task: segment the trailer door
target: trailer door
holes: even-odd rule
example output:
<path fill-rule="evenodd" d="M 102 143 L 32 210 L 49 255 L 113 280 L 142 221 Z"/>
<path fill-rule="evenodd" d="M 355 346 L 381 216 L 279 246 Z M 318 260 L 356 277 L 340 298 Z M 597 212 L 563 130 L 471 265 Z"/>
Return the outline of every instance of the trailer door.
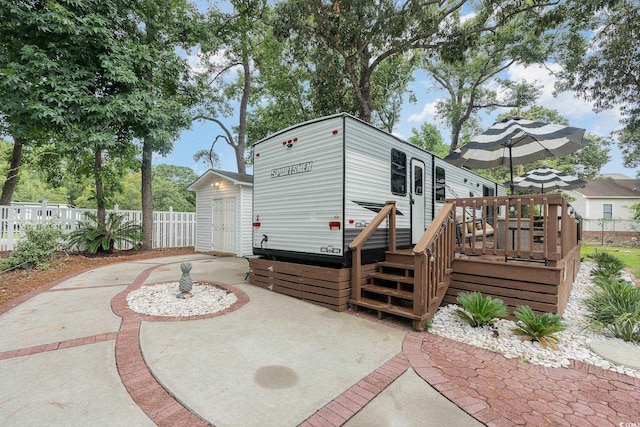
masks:
<path fill-rule="evenodd" d="M 425 187 L 425 163 L 417 159 L 412 158 L 410 163 L 411 167 L 411 189 L 410 193 L 411 203 L 411 222 L 412 244 L 416 244 L 423 234 L 425 230 L 425 217 L 426 201 L 424 189 Z"/>

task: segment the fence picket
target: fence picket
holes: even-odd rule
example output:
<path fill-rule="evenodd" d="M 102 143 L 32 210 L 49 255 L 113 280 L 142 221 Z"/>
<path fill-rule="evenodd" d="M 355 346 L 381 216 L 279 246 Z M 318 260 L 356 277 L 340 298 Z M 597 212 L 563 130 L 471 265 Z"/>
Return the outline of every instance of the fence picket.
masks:
<path fill-rule="evenodd" d="M 83 220 L 87 212 L 97 213 L 96 209 L 82 209 L 42 205 L 28 206 L 0 206 L 0 251 L 10 251 L 14 249 L 16 242 L 21 238 L 21 227 L 27 224 L 37 225 L 52 222 L 58 225 L 64 233 L 68 233 L 78 228 L 78 222 Z M 152 234 L 152 248 L 180 247 L 195 246 L 196 222 L 196 212 L 170 212 L 160 211 L 154 211 L 153 215 L 154 227 Z M 118 210 L 107 211 L 125 215 L 128 220 L 141 224 L 142 220 L 142 211 Z"/>

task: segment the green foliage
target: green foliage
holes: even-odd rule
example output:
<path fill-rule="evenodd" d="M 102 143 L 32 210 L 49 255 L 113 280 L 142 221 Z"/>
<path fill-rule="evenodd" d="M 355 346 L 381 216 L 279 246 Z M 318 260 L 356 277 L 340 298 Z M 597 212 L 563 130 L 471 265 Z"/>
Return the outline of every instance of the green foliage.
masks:
<path fill-rule="evenodd" d="M 142 230 L 140 225 L 132 221 L 128 221 L 124 215 L 112 212 L 109 212 L 103 225 L 98 224 L 98 219 L 96 214 L 86 212 L 87 220 L 79 222 L 79 228 L 75 230 L 69 235 L 68 242 L 71 248 L 76 248 L 81 251 L 87 251 L 90 253 L 102 252 L 111 254 L 116 247 L 122 248 L 126 244 L 130 244 L 135 248 L 140 242 L 142 238 Z"/>
<path fill-rule="evenodd" d="M 560 340 L 555 334 L 566 329 L 566 327 L 562 322 L 561 317 L 552 313 L 536 314 L 527 306 L 518 306 L 514 312 L 518 320 L 516 327 L 513 331 L 515 335 L 520 335 L 522 340 L 538 341 L 543 349 L 549 346 L 554 349 L 557 349 L 556 343 Z"/>
<path fill-rule="evenodd" d="M 629 207 L 629 208 L 632 212 L 632 218 L 637 221 L 640 221 L 640 202 L 637 202 Z"/>
<path fill-rule="evenodd" d="M 620 111 L 624 128 L 618 144 L 628 167 L 640 165 L 640 140 L 638 132 L 640 128 L 640 87 L 637 83 L 637 77 L 634 71 L 640 69 L 640 50 L 638 44 L 640 29 L 640 9 L 637 1 L 626 0 L 616 1 L 595 1 L 569 0 L 566 5 L 567 15 L 565 23 L 571 27 L 558 47 L 559 63 L 563 63 L 563 70 L 560 74 L 559 88 L 573 91 L 583 98 L 593 102 L 595 112 L 614 108 Z M 620 70 L 635 70 L 621 73 Z"/>
<path fill-rule="evenodd" d="M 9 257 L 0 261 L 0 270 L 17 266 L 25 262 L 29 262 L 30 267 L 34 267 L 41 270 L 47 269 L 51 260 L 60 246 L 63 240 L 63 232 L 54 224 L 50 223 L 48 224 L 40 224 L 35 226 L 29 225 L 23 225 L 21 231 L 25 234 L 16 245 L 15 249 L 11 253 Z"/>
<path fill-rule="evenodd" d="M 441 158 L 447 156 L 449 152 L 449 147 L 445 144 L 441 135 L 437 127 L 430 123 L 424 122 L 421 126 L 419 130 L 412 128 L 412 136 L 408 137 L 408 141 L 415 145 L 425 149 L 437 155 Z"/>
<path fill-rule="evenodd" d="M 625 266 L 624 262 L 617 257 L 609 253 L 610 252 L 595 250 L 597 251 L 587 256 L 595 262 L 597 266 L 591 273 L 593 276 L 602 277 L 618 277 L 621 275 L 621 271 Z"/>
<path fill-rule="evenodd" d="M 622 260 L 630 273 L 636 278 L 640 278 L 640 247 L 631 247 L 609 246 L 604 247 L 599 243 L 587 243 L 583 242 L 581 249 L 581 256 L 588 257 L 596 251 L 605 251 L 613 254 Z"/>
<path fill-rule="evenodd" d="M 603 329 L 608 331 L 618 338 L 640 344 L 640 288 L 629 282 L 613 277 L 608 278 L 600 277 L 593 280 L 596 285 L 588 289 L 588 295 L 584 302 L 587 309 L 587 318 L 594 329 L 598 330 Z"/>
<path fill-rule="evenodd" d="M 464 309 L 456 309 L 454 312 L 460 319 L 468 323 L 473 327 L 480 327 L 494 323 L 498 317 L 507 317 L 506 307 L 501 299 L 494 299 L 489 296 L 483 297 L 480 292 L 463 292 L 458 294 L 457 301 L 462 305 Z"/>

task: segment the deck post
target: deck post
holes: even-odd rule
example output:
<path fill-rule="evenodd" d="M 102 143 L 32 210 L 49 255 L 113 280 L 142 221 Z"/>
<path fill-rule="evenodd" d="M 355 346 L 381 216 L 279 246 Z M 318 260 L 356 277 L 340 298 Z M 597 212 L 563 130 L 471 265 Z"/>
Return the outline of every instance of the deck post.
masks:
<path fill-rule="evenodd" d="M 548 207 L 549 224 L 547 234 L 545 237 L 545 244 L 547 247 L 547 251 L 557 252 L 558 236 L 559 227 L 558 226 L 558 204 L 549 204 Z M 561 257 L 565 257 L 563 256 L 566 255 L 561 253 Z"/>
<path fill-rule="evenodd" d="M 352 278 L 352 298 L 358 302 L 361 298 L 360 286 L 361 276 L 361 253 L 360 246 L 352 250 L 352 264 L 351 268 Z"/>
<path fill-rule="evenodd" d="M 426 254 L 423 252 L 418 254 L 414 254 L 414 278 L 413 301 L 413 314 L 420 316 L 425 315 L 424 296 L 426 291 L 427 279 L 428 276 L 427 271 Z"/>
<path fill-rule="evenodd" d="M 388 205 L 391 204 L 393 206 L 389 214 L 389 225 L 388 229 L 389 245 L 389 251 L 394 252 L 396 249 L 396 212 L 395 201 L 388 201 L 384 204 Z"/>

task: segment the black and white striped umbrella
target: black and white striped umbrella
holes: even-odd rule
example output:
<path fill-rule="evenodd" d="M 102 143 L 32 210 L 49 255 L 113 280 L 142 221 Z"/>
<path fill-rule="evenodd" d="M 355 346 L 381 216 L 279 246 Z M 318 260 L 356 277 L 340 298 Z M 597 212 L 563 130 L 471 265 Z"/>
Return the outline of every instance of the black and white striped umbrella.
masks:
<path fill-rule="evenodd" d="M 514 185 L 516 190 L 524 190 L 535 189 L 541 192 L 557 190 L 569 190 L 584 187 L 587 183 L 579 178 L 571 176 L 563 172 L 544 166 L 530 171 L 514 179 Z"/>
<path fill-rule="evenodd" d="M 476 136 L 469 142 L 461 147 L 459 156 L 456 152 L 444 159 L 460 166 L 465 166 L 473 168 L 490 168 L 505 164 L 510 166 L 511 172 L 511 185 L 513 193 L 513 164 L 524 164 L 554 156 L 561 157 L 572 153 L 584 147 L 588 141 L 583 138 L 585 131 L 584 129 L 540 122 L 519 118 L 510 118 L 496 123 L 481 134 Z"/>

